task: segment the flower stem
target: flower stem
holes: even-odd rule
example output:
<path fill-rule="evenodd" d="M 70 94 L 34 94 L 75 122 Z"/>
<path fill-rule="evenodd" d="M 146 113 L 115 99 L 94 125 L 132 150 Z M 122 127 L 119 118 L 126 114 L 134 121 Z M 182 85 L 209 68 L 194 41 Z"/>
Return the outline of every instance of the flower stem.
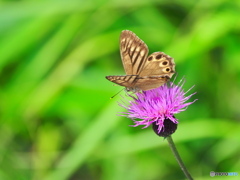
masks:
<path fill-rule="evenodd" d="M 186 168 L 179 154 L 173 141 L 171 136 L 170 136 L 166 137 L 166 138 L 171 149 L 180 167 L 184 173 L 187 179 L 189 180 L 193 180 L 193 179 Z"/>

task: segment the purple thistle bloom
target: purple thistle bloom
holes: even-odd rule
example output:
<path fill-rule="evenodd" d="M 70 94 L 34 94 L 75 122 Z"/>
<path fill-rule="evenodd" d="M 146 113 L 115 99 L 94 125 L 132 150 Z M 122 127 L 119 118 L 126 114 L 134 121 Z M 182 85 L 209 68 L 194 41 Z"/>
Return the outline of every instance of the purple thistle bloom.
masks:
<path fill-rule="evenodd" d="M 135 127 L 141 125 L 146 125 L 142 128 L 146 128 L 152 124 L 153 125 L 153 129 L 157 135 L 161 136 L 166 137 L 174 133 L 177 128 L 178 121 L 179 120 L 175 118 L 174 114 L 180 113 L 181 111 L 185 111 L 190 104 L 194 103 L 197 99 L 191 102 L 185 102 L 188 100 L 196 93 L 186 96 L 186 94 L 195 86 L 193 86 L 187 91 L 185 93 L 182 87 L 186 81 L 181 80 L 176 86 L 171 82 L 165 84 L 155 89 L 135 93 L 135 96 L 128 94 L 126 95 L 132 98 L 129 105 L 125 104 L 127 103 L 119 104 L 123 107 L 129 111 L 123 114 L 128 117 L 131 118 L 135 124 L 131 126 Z M 136 119 L 143 119 L 140 121 L 134 119 Z"/>

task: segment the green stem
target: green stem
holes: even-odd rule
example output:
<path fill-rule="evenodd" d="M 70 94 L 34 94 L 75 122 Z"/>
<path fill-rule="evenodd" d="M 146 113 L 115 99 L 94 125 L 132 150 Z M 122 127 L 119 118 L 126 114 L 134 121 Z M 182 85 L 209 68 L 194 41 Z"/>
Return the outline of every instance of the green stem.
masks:
<path fill-rule="evenodd" d="M 184 173 L 187 179 L 189 180 L 193 180 L 193 179 L 186 168 L 179 154 L 173 141 L 171 136 L 170 136 L 166 137 L 166 138 L 171 149 L 180 167 Z"/>

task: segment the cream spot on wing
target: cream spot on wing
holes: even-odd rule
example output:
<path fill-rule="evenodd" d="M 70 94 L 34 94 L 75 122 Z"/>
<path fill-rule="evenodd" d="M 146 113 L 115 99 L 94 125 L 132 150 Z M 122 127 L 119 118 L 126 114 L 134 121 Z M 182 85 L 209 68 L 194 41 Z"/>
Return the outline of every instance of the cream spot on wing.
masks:
<path fill-rule="evenodd" d="M 140 47 L 138 47 L 137 46 L 136 51 L 140 51 Z"/>
<path fill-rule="evenodd" d="M 141 52 L 140 50 L 140 55 L 143 56 L 145 55 L 145 51 L 143 49 Z"/>
<path fill-rule="evenodd" d="M 133 51 L 134 51 L 135 47 L 133 45 L 133 48 L 132 46 L 130 50 Z"/>

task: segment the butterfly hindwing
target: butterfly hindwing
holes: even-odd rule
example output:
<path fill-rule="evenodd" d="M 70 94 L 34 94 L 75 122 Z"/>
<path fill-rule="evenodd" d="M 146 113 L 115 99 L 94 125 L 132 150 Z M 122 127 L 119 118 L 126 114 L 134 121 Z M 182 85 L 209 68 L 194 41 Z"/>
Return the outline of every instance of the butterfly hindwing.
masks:
<path fill-rule="evenodd" d="M 144 91 L 156 88 L 166 83 L 170 78 L 167 76 L 150 76 L 146 77 L 142 77 L 142 78 L 140 77 L 137 81 L 136 80 L 135 87 L 129 90 L 136 92 L 142 90 Z"/>
<path fill-rule="evenodd" d="M 149 76 L 168 76 L 170 79 L 172 76 L 175 72 L 175 66 L 174 59 L 162 52 L 155 52 L 148 56 L 145 65 L 139 75 L 140 77 Z"/>

